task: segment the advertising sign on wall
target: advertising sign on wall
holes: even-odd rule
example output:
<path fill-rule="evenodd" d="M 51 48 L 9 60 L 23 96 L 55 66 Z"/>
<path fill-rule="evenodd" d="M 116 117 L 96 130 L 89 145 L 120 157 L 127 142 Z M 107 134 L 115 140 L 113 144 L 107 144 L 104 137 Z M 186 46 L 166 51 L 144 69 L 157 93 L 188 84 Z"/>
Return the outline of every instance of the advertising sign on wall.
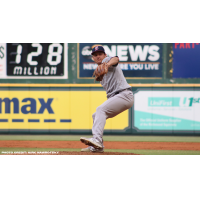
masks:
<path fill-rule="evenodd" d="M 68 51 L 67 44 L 61 43 L 10 43 L 4 44 L 0 43 L 0 69 L 2 69 L 0 72 L 0 78 L 25 79 L 64 79 L 68 78 Z"/>
<path fill-rule="evenodd" d="M 81 130 L 79 131 L 89 130 L 91 131 L 93 123 L 92 114 L 95 113 L 97 107 L 103 103 L 106 99 L 105 91 L 66 91 L 66 89 L 48 89 L 27 90 L 23 89 L 9 90 L 2 89 L 0 92 L 0 130 L 40 130 L 47 131 L 64 130 L 70 132 L 70 130 Z M 130 112 L 126 111 L 112 119 L 108 119 L 106 123 L 105 130 L 123 130 L 129 126 L 129 113 Z"/>
<path fill-rule="evenodd" d="M 94 43 L 79 43 L 78 46 L 78 78 L 92 78 L 93 73 L 97 66 L 93 61 L 91 56 L 92 48 L 96 45 L 100 45 L 104 47 L 105 51 L 108 56 L 118 56 L 120 61 L 119 66 L 123 71 L 125 77 L 130 78 L 162 78 L 162 44 L 158 43 L 100 43 L 102 44 Z"/>
<path fill-rule="evenodd" d="M 200 43 L 174 43 L 173 46 L 173 78 L 200 78 Z"/>
<path fill-rule="evenodd" d="M 134 115 L 134 128 L 140 131 L 154 131 L 158 130 L 169 131 L 187 131 L 191 132 L 196 131 L 200 131 L 200 117 L 199 113 L 200 107 L 200 91 L 176 91 L 172 90 L 168 91 L 153 91 L 155 90 L 143 91 L 141 90 L 136 93 L 135 92 Z"/>
<path fill-rule="evenodd" d="M 0 78 L 5 78 L 6 76 L 6 44 L 4 43 L 0 43 Z"/>

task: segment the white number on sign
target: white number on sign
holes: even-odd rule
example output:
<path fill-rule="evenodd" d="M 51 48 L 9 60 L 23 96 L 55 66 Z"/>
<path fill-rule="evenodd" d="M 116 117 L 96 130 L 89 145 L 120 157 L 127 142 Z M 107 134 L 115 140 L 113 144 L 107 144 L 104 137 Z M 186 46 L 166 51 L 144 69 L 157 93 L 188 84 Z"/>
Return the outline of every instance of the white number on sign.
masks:
<path fill-rule="evenodd" d="M 22 45 L 18 45 L 17 48 L 17 52 L 15 53 L 17 53 L 15 61 L 16 64 L 19 64 L 21 61 Z"/>
<path fill-rule="evenodd" d="M 13 43 L 12 46 L 17 46 L 17 48 L 16 52 L 11 52 L 10 55 L 16 55 L 15 60 L 16 61 L 11 61 L 8 63 L 13 64 L 19 64 L 21 62 L 21 58 L 22 50 L 22 48 L 23 50 L 22 45 Z"/>
<path fill-rule="evenodd" d="M 27 61 L 30 65 L 38 65 L 38 63 L 39 62 L 35 61 L 32 60 L 33 56 L 39 56 L 42 52 L 42 45 L 38 43 L 34 43 L 33 42 L 32 47 L 37 47 L 37 51 L 36 52 L 32 52 L 28 54 Z"/>
<path fill-rule="evenodd" d="M 54 43 L 53 45 L 52 43 L 49 47 L 48 52 L 49 53 L 47 58 L 47 62 L 51 65 L 58 65 L 61 61 L 62 56 L 61 58 L 61 56 L 63 48 L 62 45 Z M 57 51 L 56 52 L 52 51 L 57 47 Z M 56 57 L 56 60 L 54 61 L 53 62 L 53 57 Z"/>

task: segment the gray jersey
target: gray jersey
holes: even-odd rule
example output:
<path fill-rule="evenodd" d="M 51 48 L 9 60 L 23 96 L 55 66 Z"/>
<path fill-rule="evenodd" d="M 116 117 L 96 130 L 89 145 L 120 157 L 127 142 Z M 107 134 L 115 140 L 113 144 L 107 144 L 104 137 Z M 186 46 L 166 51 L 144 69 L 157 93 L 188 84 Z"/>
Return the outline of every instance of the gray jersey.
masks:
<path fill-rule="evenodd" d="M 107 98 L 113 97 L 116 92 L 132 87 L 127 83 L 127 82 L 120 67 L 117 65 L 118 66 L 113 66 L 109 67 L 108 72 L 104 77 L 102 81 L 100 82 L 103 87 L 106 91 L 107 94 Z M 102 63 L 106 62 L 107 63 L 114 57 L 107 57 L 102 61 Z"/>

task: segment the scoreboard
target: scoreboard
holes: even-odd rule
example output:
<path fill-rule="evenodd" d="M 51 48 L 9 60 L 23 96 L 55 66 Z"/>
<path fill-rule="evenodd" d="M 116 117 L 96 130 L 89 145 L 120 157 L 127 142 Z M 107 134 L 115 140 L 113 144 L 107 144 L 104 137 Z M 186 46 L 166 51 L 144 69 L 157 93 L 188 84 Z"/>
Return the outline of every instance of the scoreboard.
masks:
<path fill-rule="evenodd" d="M 64 43 L 10 43 L 4 44 L 6 43 L 0 43 L 0 78 L 9 78 L 16 79 L 14 78 L 23 79 L 21 78 L 28 79 L 68 79 L 68 44 Z"/>

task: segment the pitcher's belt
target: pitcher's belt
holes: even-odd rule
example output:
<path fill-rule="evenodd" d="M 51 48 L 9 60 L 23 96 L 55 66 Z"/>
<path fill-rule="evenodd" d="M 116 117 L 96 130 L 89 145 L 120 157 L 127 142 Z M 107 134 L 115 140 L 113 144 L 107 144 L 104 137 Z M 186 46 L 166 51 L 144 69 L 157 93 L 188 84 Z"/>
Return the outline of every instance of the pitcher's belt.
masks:
<path fill-rule="evenodd" d="M 115 93 L 115 95 L 116 95 L 126 90 L 131 91 L 133 90 L 130 88 L 126 88 L 128 89 L 121 90 Z"/>

